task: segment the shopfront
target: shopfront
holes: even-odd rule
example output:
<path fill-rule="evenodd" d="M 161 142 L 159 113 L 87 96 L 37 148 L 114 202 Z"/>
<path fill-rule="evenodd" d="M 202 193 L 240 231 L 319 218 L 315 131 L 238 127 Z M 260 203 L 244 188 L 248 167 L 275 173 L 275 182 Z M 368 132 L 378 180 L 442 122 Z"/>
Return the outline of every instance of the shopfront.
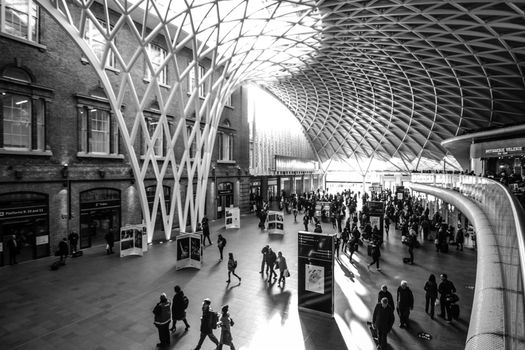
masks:
<path fill-rule="evenodd" d="M 121 224 L 121 195 L 120 190 L 104 188 L 99 188 L 86 191 L 80 193 L 80 249 L 87 248 L 94 246 L 105 244 L 105 236 L 108 232 L 112 232 L 115 241 L 119 241 L 119 232 Z"/>
<path fill-rule="evenodd" d="M 267 189 L 267 200 L 270 202 L 277 200 L 278 195 L 279 196 L 277 179 L 275 178 L 269 178 L 267 181 L 268 186 Z"/>
<path fill-rule="evenodd" d="M 280 180 L 280 185 L 281 193 L 285 193 L 283 194 L 287 197 L 289 197 L 292 192 L 292 187 L 290 179 L 290 177 L 281 177 Z"/>
<path fill-rule="evenodd" d="M 509 177 L 513 175 L 525 176 L 525 138 L 511 139 L 476 143 L 471 145 L 471 157 L 473 161 L 473 169 L 480 169 L 475 163 L 481 161 L 481 171 L 485 175 L 499 178 L 503 175 Z"/>
<path fill-rule="evenodd" d="M 261 185 L 261 180 L 253 181 L 253 179 L 250 183 L 250 211 L 255 211 L 257 207 L 258 207 L 262 206 Z"/>
<path fill-rule="evenodd" d="M 301 195 L 306 191 L 304 191 L 302 177 L 300 176 L 294 178 L 295 184 L 295 191 L 299 197 Z"/>
<path fill-rule="evenodd" d="M 45 194 L 30 192 L 18 192 L 16 193 L 9 193 L 0 195 L 0 266 L 9 263 L 9 253 L 6 247 L 7 242 L 14 234 L 19 250 L 19 252 L 16 258 L 17 262 L 35 259 L 50 255 L 49 219 L 49 213 L 48 196 Z"/>
<path fill-rule="evenodd" d="M 303 187 L 304 185 L 304 192 L 309 192 L 313 190 L 311 184 L 311 180 L 310 176 L 304 176 Z"/>
<path fill-rule="evenodd" d="M 218 184 L 217 189 L 218 198 L 217 209 L 217 218 L 224 218 L 225 208 L 229 207 L 234 204 L 234 188 L 232 182 L 223 182 Z"/>

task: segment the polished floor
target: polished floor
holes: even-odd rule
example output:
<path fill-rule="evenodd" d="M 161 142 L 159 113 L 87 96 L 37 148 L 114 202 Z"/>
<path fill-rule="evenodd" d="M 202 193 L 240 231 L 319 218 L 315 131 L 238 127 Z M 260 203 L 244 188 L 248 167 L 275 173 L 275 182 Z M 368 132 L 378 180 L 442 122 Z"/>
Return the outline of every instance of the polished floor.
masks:
<path fill-rule="evenodd" d="M 375 349 L 366 322 L 370 320 L 380 286 L 385 282 L 394 296 L 401 279 L 407 281 L 415 296 L 415 304 L 409 329 L 400 329 L 397 321 L 389 337 L 389 349 L 464 349 L 474 292 L 476 253 L 470 248 L 458 253 L 453 246 L 448 254 L 436 254 L 432 242 L 425 242 L 421 248 L 415 250 L 416 265 L 404 265 L 401 258 L 407 255 L 406 249 L 400 242 L 400 234 L 392 230 L 382 251 L 381 271 L 367 270 L 366 263 L 370 260 L 364 248 L 360 248 L 352 265 L 344 255 L 335 264 L 336 283 L 335 316 L 331 319 L 297 311 L 297 231 L 303 228 L 302 222 L 295 223 L 291 214 L 285 217 L 285 236 L 269 235 L 257 228 L 257 219 L 251 215 L 241 216 L 241 228 L 225 231 L 222 220 L 211 223 L 213 246 L 206 246 L 202 269 L 175 270 L 175 245 L 171 242 L 153 245 L 143 258 L 134 256 L 119 258 L 118 254 L 106 255 L 102 246 L 86 250 L 83 258 L 69 259 L 66 266 L 57 271 L 49 271 L 49 265 L 55 258 L 47 258 L 0 268 L 0 349 L 17 349 L 38 350 L 57 349 L 94 350 L 155 349 L 158 337 L 153 321 L 152 310 L 162 291 L 172 297 L 174 285 L 179 284 L 189 297 L 188 320 L 192 327 L 185 333 L 181 323 L 173 335 L 171 349 L 194 349 L 199 337 L 199 322 L 201 301 L 208 296 L 212 301 L 212 307 L 217 310 L 229 303 L 231 315 L 235 322 L 232 332 L 236 349 L 314 349 L 318 350 L 357 349 Z M 430 273 L 438 275 L 445 271 L 457 287 L 461 309 L 460 320 L 448 324 L 438 316 L 433 320 L 425 313 L 423 285 Z M 261 256 L 260 250 L 266 243 L 286 256 L 292 274 L 283 290 L 275 284 L 268 284 L 259 273 Z M 226 260 L 219 263 L 215 237 L 221 232 L 228 241 L 225 252 L 233 252 L 239 263 L 237 271 L 243 282 L 227 284 Z M 214 350 L 213 343 L 207 339 L 201 349 Z M 418 338 L 420 332 L 431 333 L 432 340 Z M 331 224 L 323 224 L 324 232 L 331 232 Z"/>

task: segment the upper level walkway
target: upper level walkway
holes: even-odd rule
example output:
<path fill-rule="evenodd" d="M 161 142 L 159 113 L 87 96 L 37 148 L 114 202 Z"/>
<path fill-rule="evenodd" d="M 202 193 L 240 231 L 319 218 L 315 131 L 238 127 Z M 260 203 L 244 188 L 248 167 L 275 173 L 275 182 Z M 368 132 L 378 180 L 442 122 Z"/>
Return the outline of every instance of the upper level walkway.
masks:
<path fill-rule="evenodd" d="M 297 311 L 297 231 L 303 228 L 302 223 L 293 223 L 293 215 L 285 215 L 285 237 L 267 235 L 258 229 L 255 216 L 242 216 L 241 229 L 224 231 L 222 222 L 214 222 L 211 227 L 214 245 L 206 247 L 202 270 L 188 269 L 174 271 L 175 247 L 173 243 L 152 246 L 145 256 L 119 258 L 118 254 L 106 255 L 103 247 L 92 248 L 81 258 L 69 259 L 66 266 L 55 272 L 49 271 L 50 258 L 0 268 L 0 349 L 97 349 L 154 349 L 158 339 L 153 323 L 152 309 L 162 291 L 173 296 L 173 285 L 180 284 L 190 300 L 187 318 L 192 328 L 185 334 L 181 323 L 172 338 L 171 349 L 192 349 L 198 341 L 201 302 L 206 297 L 211 298 L 213 307 L 216 311 L 224 304 L 230 304 L 230 312 L 236 323 L 232 330 L 236 349 L 375 349 L 365 322 L 371 319 L 380 285 L 386 283 L 394 296 L 401 279 L 407 281 L 415 296 L 415 306 L 411 316 L 411 327 L 407 330 L 399 328 L 397 320 L 389 337 L 390 349 L 464 349 L 474 292 L 476 252 L 468 248 L 461 252 L 452 249 L 448 254 L 435 254 L 433 242 L 424 242 L 421 248 L 415 250 L 415 265 L 403 265 L 402 257 L 408 255 L 393 227 L 382 251 L 381 271 L 366 268 L 369 258 L 364 247 L 360 248 L 352 265 L 344 255 L 336 264 L 335 319 L 326 319 Z M 425 301 L 423 287 L 430 273 L 438 275 L 446 272 L 458 288 L 461 310 L 460 320 L 449 325 L 440 317 L 431 320 L 424 310 Z M 266 243 L 286 256 L 292 274 L 284 289 L 265 282 L 259 273 L 261 256 L 260 250 Z M 229 240 L 224 252 L 233 252 L 239 263 L 238 271 L 243 283 L 227 285 L 226 261 L 218 262 L 218 252 L 215 241 L 219 231 Z M 420 339 L 417 335 L 421 330 L 434 336 L 430 341 Z M 204 349 L 213 349 L 212 343 L 206 339 Z M 331 232 L 331 224 L 323 224 L 324 232 Z"/>

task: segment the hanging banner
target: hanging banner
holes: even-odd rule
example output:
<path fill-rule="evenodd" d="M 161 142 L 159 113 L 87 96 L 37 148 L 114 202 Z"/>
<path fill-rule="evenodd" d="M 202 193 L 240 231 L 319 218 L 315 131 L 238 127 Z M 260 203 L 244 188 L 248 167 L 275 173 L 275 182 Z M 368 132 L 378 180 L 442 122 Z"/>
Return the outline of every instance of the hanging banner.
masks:
<path fill-rule="evenodd" d="M 231 208 L 226 208 L 225 223 L 225 225 L 226 229 L 235 228 L 240 228 L 240 209 L 237 207 L 229 207 Z"/>
<path fill-rule="evenodd" d="M 138 255 L 143 256 L 143 231 L 144 225 L 129 225 L 121 227 L 120 232 L 120 257 L 132 255 Z"/>
<path fill-rule="evenodd" d="M 268 211 L 267 222 L 268 233 L 275 234 L 283 234 L 285 233 L 284 228 L 284 213 L 281 211 Z"/>
<path fill-rule="evenodd" d="M 328 234 L 299 231 L 298 236 L 298 306 L 300 310 L 317 313 L 326 316 L 333 317 L 334 311 L 334 285 L 335 281 L 334 272 L 334 243 L 335 233 Z"/>
<path fill-rule="evenodd" d="M 191 267 L 200 269 L 202 265 L 202 253 L 203 253 L 201 244 L 202 236 L 200 233 L 182 233 L 177 235 L 175 239 L 176 247 L 176 270 L 187 268 Z"/>

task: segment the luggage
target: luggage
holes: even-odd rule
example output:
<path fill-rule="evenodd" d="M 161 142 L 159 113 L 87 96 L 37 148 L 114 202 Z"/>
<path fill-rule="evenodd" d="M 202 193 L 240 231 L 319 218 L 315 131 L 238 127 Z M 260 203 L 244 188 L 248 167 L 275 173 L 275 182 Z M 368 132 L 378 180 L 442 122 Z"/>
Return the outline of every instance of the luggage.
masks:
<path fill-rule="evenodd" d="M 446 295 L 446 300 L 448 303 L 453 304 L 459 301 L 459 296 L 458 298 L 457 294 L 453 293 L 451 294 L 447 296 Z"/>
<path fill-rule="evenodd" d="M 451 317 L 455 320 L 458 320 L 460 312 L 459 305 L 454 303 L 450 305 L 450 313 Z"/>
<path fill-rule="evenodd" d="M 56 261 L 52 263 L 50 267 L 51 270 L 54 271 L 58 270 L 59 268 L 62 264 L 60 261 Z"/>
<path fill-rule="evenodd" d="M 83 255 L 83 251 L 77 251 L 73 253 L 72 256 L 74 258 L 79 257 Z"/>
<path fill-rule="evenodd" d="M 448 243 L 443 243 L 440 248 L 440 251 L 444 253 L 448 253 Z"/>
<path fill-rule="evenodd" d="M 367 322 L 367 324 L 369 328 L 372 338 L 374 341 L 377 346 L 379 343 L 378 335 L 377 330 L 374 326 L 372 322 Z"/>
<path fill-rule="evenodd" d="M 368 245 L 367 248 L 367 255 L 370 256 L 372 255 L 373 247 L 372 245 Z"/>
<path fill-rule="evenodd" d="M 410 262 L 410 258 L 404 257 L 403 259 L 403 263 L 407 264 L 408 263 Z"/>

